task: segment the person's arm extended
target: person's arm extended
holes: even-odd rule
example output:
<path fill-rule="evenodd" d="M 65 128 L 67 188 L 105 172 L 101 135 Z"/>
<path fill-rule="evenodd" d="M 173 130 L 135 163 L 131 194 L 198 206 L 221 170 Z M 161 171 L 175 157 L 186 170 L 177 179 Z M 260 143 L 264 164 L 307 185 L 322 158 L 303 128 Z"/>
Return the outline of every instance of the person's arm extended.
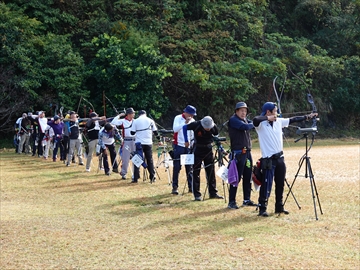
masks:
<path fill-rule="evenodd" d="M 261 122 L 268 120 L 267 116 L 256 116 L 253 120 L 253 124 L 256 128 L 257 127 L 259 126 Z"/>

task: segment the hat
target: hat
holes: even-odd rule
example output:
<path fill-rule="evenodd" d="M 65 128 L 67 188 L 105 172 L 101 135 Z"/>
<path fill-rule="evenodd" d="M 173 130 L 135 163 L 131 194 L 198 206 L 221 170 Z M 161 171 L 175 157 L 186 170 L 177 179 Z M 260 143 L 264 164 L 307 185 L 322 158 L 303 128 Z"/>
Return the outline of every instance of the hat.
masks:
<path fill-rule="evenodd" d="M 59 120 L 61 118 L 57 115 L 55 115 L 53 119 L 55 121 Z"/>
<path fill-rule="evenodd" d="M 74 111 L 70 111 L 69 113 L 70 117 L 72 114 L 76 114 L 76 112 Z"/>
<path fill-rule="evenodd" d="M 105 130 L 108 131 L 112 130 L 113 128 L 113 126 L 109 123 L 108 122 L 105 126 Z"/>
<path fill-rule="evenodd" d="M 131 107 L 129 108 L 127 108 L 125 112 L 126 115 L 135 113 L 134 109 Z"/>
<path fill-rule="evenodd" d="M 195 107 L 191 105 L 187 105 L 185 109 L 184 108 L 184 112 L 192 115 L 196 116 L 196 109 Z"/>
<path fill-rule="evenodd" d="M 96 117 L 99 115 L 95 112 L 91 112 L 89 116 L 91 118 Z"/>
<path fill-rule="evenodd" d="M 246 108 L 248 112 L 248 108 L 246 103 L 244 102 L 238 102 L 235 107 L 235 111 L 241 108 Z"/>
<path fill-rule="evenodd" d="M 203 128 L 209 129 L 213 128 L 215 124 L 214 123 L 213 119 L 209 116 L 205 116 L 201 121 L 201 126 L 202 124 Z"/>
<path fill-rule="evenodd" d="M 138 115 L 146 114 L 146 111 L 144 110 L 140 110 L 138 113 Z"/>
<path fill-rule="evenodd" d="M 272 102 L 266 102 L 262 107 L 262 111 L 261 116 L 264 116 L 266 114 L 267 110 L 272 111 L 276 106 L 276 104 Z"/>
<path fill-rule="evenodd" d="M 44 112 L 42 111 L 38 111 L 38 115 L 42 114 Z"/>
<path fill-rule="evenodd" d="M 22 117 L 26 117 L 27 115 L 28 114 L 24 113 L 23 112 Z"/>

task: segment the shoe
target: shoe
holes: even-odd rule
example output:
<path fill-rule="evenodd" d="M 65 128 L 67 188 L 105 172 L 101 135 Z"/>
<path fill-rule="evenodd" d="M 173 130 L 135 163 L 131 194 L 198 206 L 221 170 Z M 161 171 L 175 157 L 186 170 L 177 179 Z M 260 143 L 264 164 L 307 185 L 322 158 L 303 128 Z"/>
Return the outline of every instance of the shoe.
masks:
<path fill-rule="evenodd" d="M 175 188 L 173 188 L 171 194 L 176 195 L 178 195 L 178 190 Z"/>
<path fill-rule="evenodd" d="M 267 217 L 269 216 L 267 212 L 264 210 L 263 210 L 259 212 L 258 216 Z"/>
<path fill-rule="evenodd" d="M 156 182 L 156 177 L 153 177 L 152 181 L 151 179 L 150 182 Z"/>
<path fill-rule="evenodd" d="M 229 203 L 227 208 L 230 209 L 239 209 L 238 204 L 237 206 L 236 202 L 233 202 Z"/>
<path fill-rule="evenodd" d="M 213 199 L 224 199 L 224 197 L 217 194 L 213 194 L 215 195 L 210 195 L 210 197 L 208 198 Z"/>
<path fill-rule="evenodd" d="M 113 168 L 113 170 L 111 170 L 115 173 L 119 173 L 118 168 Z"/>
<path fill-rule="evenodd" d="M 110 176 L 111 173 L 108 171 L 109 172 L 105 172 L 105 175 Z"/>
<path fill-rule="evenodd" d="M 88 168 L 87 167 L 86 172 L 90 172 L 90 168 Z"/>
<path fill-rule="evenodd" d="M 275 208 L 275 213 L 277 214 L 281 214 L 282 213 L 286 215 L 290 214 L 288 213 L 290 212 L 286 210 L 282 207 L 280 208 Z"/>
<path fill-rule="evenodd" d="M 126 180 L 126 176 L 124 175 L 121 176 L 122 180 Z"/>
<path fill-rule="evenodd" d="M 248 200 L 244 200 L 242 206 L 259 206 L 253 202 L 254 201 Z"/>
<path fill-rule="evenodd" d="M 84 163 L 82 162 L 80 162 L 79 165 L 84 165 Z"/>
<path fill-rule="evenodd" d="M 197 201 L 201 201 L 201 199 L 202 201 L 201 196 L 198 196 L 197 198 L 196 196 L 194 200 Z"/>
<path fill-rule="evenodd" d="M 66 166 L 69 167 L 71 165 L 68 163 L 66 163 Z"/>
<path fill-rule="evenodd" d="M 190 187 L 188 190 L 188 193 L 192 193 L 192 189 Z"/>
<path fill-rule="evenodd" d="M 136 180 L 132 180 L 131 183 L 138 183 L 138 181 Z"/>
<path fill-rule="evenodd" d="M 53 158 L 53 162 L 56 162 L 58 160 L 55 158 Z"/>
<path fill-rule="evenodd" d="M 76 161 L 74 160 L 72 160 L 72 163 L 76 163 Z"/>

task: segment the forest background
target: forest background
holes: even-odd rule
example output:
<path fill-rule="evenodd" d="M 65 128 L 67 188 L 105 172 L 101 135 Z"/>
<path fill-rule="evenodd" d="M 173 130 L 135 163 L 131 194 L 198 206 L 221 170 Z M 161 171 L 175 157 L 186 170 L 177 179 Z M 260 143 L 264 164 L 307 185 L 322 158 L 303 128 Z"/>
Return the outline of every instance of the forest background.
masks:
<path fill-rule="evenodd" d="M 218 124 L 224 123 L 233 112 L 236 101 L 245 101 L 250 108 L 251 118 L 259 113 L 264 102 L 276 100 L 273 88 L 273 81 L 279 93 L 283 90 L 281 105 L 283 115 L 287 117 L 310 112 L 313 108 L 307 101 L 307 93 L 311 93 L 321 118 L 318 125 L 326 131 L 320 134 L 325 137 L 354 136 L 360 132 L 360 0 L 354 0 L 223 0 L 150 0 L 146 1 L 126 0 L 10 0 L 0 2 L 0 132 L 4 135 L 12 135 L 14 122 L 23 112 L 45 110 L 48 116 L 54 116 L 62 106 L 66 110 L 77 110 L 81 117 L 87 117 L 90 110 L 95 110 L 101 115 L 114 116 L 125 108 L 144 109 L 162 126 L 171 127 L 173 118 L 189 104 L 196 106 L 199 118 L 210 114 Z"/>

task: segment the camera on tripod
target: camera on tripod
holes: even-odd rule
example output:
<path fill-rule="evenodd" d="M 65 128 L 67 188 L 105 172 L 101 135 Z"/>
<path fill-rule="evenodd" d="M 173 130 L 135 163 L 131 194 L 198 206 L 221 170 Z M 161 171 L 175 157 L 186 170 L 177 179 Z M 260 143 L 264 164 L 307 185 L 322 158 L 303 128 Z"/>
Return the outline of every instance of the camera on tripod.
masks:
<path fill-rule="evenodd" d="M 226 137 L 222 137 L 214 136 L 213 137 L 214 142 L 219 142 L 226 141 Z"/>

